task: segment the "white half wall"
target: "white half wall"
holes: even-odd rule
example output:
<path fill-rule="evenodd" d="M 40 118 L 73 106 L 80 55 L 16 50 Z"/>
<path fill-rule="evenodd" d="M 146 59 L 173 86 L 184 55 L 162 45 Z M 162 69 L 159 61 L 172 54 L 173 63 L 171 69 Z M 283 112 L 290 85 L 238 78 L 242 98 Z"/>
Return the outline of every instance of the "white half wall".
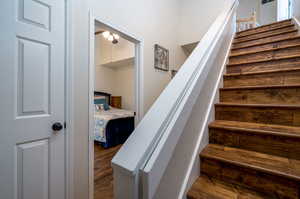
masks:
<path fill-rule="evenodd" d="M 170 54 L 170 69 L 179 68 L 183 63 L 185 59 L 185 55 L 180 46 L 187 43 L 192 43 L 200 40 L 222 9 L 222 6 L 227 0 L 202 1 L 196 0 L 133 0 L 129 1 L 115 0 L 106 1 L 92 0 L 73 0 L 67 1 L 70 5 L 69 10 L 71 12 L 70 31 L 71 42 L 69 43 L 70 51 L 71 81 L 73 85 L 71 92 L 72 105 L 74 109 L 72 112 L 72 123 L 70 128 L 75 130 L 72 132 L 74 148 L 72 152 L 74 169 L 72 179 L 74 181 L 73 194 L 75 199 L 89 198 L 88 194 L 89 188 L 88 174 L 89 168 L 89 156 L 88 128 L 89 124 L 88 117 L 88 108 L 89 100 L 88 96 L 89 72 L 89 28 L 90 24 L 89 19 L 89 14 L 91 10 L 94 14 L 106 21 L 119 27 L 129 33 L 142 39 L 144 44 L 143 51 L 143 97 L 144 110 L 146 112 L 169 82 L 171 78 L 170 73 L 158 71 L 154 69 L 154 44 L 159 44 L 168 49 Z M 183 27 L 185 32 L 179 32 Z M 178 18 L 182 15 L 181 19 Z"/>

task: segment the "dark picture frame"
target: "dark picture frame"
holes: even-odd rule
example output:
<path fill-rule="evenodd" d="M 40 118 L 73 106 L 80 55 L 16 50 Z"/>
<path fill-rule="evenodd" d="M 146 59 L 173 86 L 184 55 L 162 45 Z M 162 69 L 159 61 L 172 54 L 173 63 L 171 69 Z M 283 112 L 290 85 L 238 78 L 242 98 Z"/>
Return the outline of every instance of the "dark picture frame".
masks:
<path fill-rule="evenodd" d="M 275 1 L 273 0 L 262 0 L 262 4 L 266 4 L 267 3 Z"/>
<path fill-rule="evenodd" d="M 155 44 L 154 49 L 154 65 L 155 69 L 161 70 L 164 71 L 169 71 L 169 50 L 157 44 Z"/>

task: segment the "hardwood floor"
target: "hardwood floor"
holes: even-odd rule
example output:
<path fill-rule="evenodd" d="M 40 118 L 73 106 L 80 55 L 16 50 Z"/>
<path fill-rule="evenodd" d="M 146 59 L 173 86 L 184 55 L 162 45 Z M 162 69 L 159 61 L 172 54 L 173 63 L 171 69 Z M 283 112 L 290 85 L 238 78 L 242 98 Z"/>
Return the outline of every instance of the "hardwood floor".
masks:
<path fill-rule="evenodd" d="M 121 145 L 112 148 L 106 149 L 95 143 L 94 146 L 94 195 L 94 199 L 113 199 L 113 171 L 111 167 L 111 161 L 113 157 L 117 152 L 120 149 Z"/>
<path fill-rule="evenodd" d="M 300 199 L 300 193 L 300 36 L 297 29 L 292 20 L 283 21 L 237 33 L 228 59 L 227 72 L 223 77 L 224 88 L 220 88 L 220 102 L 215 105 L 215 120 L 209 126 L 209 143 L 199 155 L 201 162 L 200 175 L 186 195 L 188 199 L 257 199 L 261 198 L 272 199 Z"/>

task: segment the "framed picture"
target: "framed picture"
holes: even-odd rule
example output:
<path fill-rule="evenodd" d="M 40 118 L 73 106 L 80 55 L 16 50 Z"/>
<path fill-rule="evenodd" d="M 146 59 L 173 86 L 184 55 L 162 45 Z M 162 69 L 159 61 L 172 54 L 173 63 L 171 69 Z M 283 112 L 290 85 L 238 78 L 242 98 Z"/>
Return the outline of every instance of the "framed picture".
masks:
<path fill-rule="evenodd" d="M 178 71 L 176 70 L 171 70 L 171 78 L 175 78 L 174 77 Z"/>
<path fill-rule="evenodd" d="M 262 0 L 262 4 L 265 4 L 273 1 L 275 0 Z"/>
<path fill-rule="evenodd" d="M 154 65 L 155 63 L 154 67 L 159 70 L 168 71 L 169 71 L 169 50 L 168 50 L 161 46 L 157 44 L 155 44 L 154 49 L 154 58 L 155 56 Z"/>

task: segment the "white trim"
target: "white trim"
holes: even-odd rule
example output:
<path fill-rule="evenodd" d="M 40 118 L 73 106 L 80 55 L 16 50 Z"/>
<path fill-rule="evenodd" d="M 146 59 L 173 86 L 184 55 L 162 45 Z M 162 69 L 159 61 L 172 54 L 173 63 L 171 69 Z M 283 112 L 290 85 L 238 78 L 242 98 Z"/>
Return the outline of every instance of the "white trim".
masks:
<path fill-rule="evenodd" d="M 94 137 L 94 107 L 93 98 L 95 89 L 94 88 L 95 69 L 94 58 L 94 49 L 95 29 L 95 21 L 91 13 L 89 13 L 89 17 L 90 21 L 89 26 L 89 53 L 88 51 L 89 57 L 89 85 L 88 83 L 89 92 L 88 90 L 89 96 L 89 103 L 88 107 L 89 111 L 88 117 L 89 127 L 89 179 L 89 199 L 93 199 L 94 193 Z"/>
<path fill-rule="evenodd" d="M 294 16 L 293 15 L 293 19 L 295 23 L 295 24 L 299 30 L 300 28 L 300 21 Z"/>
<path fill-rule="evenodd" d="M 96 22 L 103 24 L 111 29 L 115 31 L 124 38 L 134 43 L 135 45 L 135 107 L 136 114 L 135 119 L 135 125 L 137 125 L 143 116 L 144 112 L 143 89 L 143 81 L 144 77 L 143 72 L 143 52 L 144 44 L 143 40 L 130 33 L 123 28 L 119 27 L 116 25 L 112 24 L 98 16 L 94 15 L 90 9 L 89 14 L 89 67 L 89 131 L 89 192 L 89 199 L 93 199 L 94 185 L 94 123 L 94 108 L 92 99 L 94 95 L 94 78 L 95 74 L 94 53 L 94 39 L 95 37 L 94 32 L 95 32 L 94 28 Z"/>
<path fill-rule="evenodd" d="M 211 110 L 213 110 L 213 108 L 217 95 L 219 89 L 222 82 L 221 81 L 222 78 L 225 70 L 225 65 L 226 67 L 228 57 L 230 53 L 232 43 L 234 39 L 234 34 L 233 34 L 230 40 L 230 45 L 229 45 L 226 53 L 225 58 L 220 71 L 216 84 L 213 90 L 213 94 L 210 100 L 207 111 L 205 115 L 204 124 L 201 129 L 202 130 L 198 133 L 201 135 L 198 140 L 194 151 L 184 180 L 183 185 L 180 190 L 178 199 L 184 198 L 183 197 L 186 192 L 190 176 L 191 173 L 196 159 L 199 155 L 199 151 L 205 130 L 208 128 L 209 118 L 210 118 Z"/>
<path fill-rule="evenodd" d="M 65 168 L 66 180 L 65 178 L 66 187 L 65 185 L 66 190 L 65 194 L 67 199 L 74 199 L 74 136 L 73 131 L 74 127 L 73 120 L 74 122 L 73 115 L 73 110 L 74 104 L 73 97 L 73 82 L 74 72 L 72 66 L 73 65 L 72 52 L 73 48 L 72 47 L 72 7 L 72 0 L 65 0 L 65 120 L 66 124 L 65 135 Z"/>

